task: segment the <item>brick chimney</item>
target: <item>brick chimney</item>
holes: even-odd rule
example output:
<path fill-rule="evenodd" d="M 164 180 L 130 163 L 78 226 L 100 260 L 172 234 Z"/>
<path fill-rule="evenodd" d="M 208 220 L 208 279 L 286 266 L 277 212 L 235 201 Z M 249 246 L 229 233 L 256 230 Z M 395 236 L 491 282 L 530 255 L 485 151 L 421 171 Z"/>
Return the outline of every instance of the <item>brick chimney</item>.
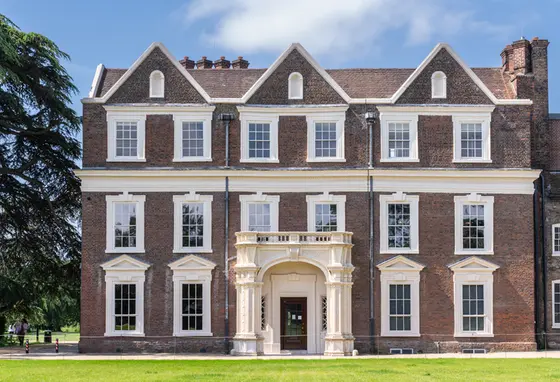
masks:
<path fill-rule="evenodd" d="M 196 68 L 199 69 L 211 69 L 213 64 L 211 60 L 208 60 L 206 56 L 202 56 L 202 58 L 196 62 Z"/>
<path fill-rule="evenodd" d="M 192 59 L 191 61 L 188 56 L 184 56 L 184 58 L 178 62 L 186 69 L 194 69 L 195 65 L 195 63 Z"/>
<path fill-rule="evenodd" d="M 249 67 L 249 63 L 246 59 L 245 61 L 242 56 L 239 56 L 237 59 L 232 62 L 232 68 L 235 69 L 246 69 Z"/>
<path fill-rule="evenodd" d="M 526 74 L 532 72 L 531 61 L 531 43 L 523 37 L 522 39 L 515 41 L 504 49 L 501 54 L 502 58 L 502 64 L 503 70 L 513 75 L 516 74 Z"/>
<path fill-rule="evenodd" d="M 217 69 L 229 69 L 231 64 L 230 61 L 225 59 L 225 56 L 221 56 L 219 60 L 214 61 L 214 68 Z"/>

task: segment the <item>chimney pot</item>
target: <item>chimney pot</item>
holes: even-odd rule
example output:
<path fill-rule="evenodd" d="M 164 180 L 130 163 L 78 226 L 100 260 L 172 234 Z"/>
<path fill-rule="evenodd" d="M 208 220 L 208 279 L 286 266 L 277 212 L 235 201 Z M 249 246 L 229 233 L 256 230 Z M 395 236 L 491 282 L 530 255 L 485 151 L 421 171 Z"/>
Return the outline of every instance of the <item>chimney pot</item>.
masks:
<path fill-rule="evenodd" d="M 221 56 L 219 60 L 214 61 L 214 68 L 217 69 L 229 69 L 230 67 L 231 62 L 230 61 L 225 59 L 225 56 Z"/>
<path fill-rule="evenodd" d="M 186 69 L 194 69 L 195 65 L 195 63 L 192 59 L 191 61 L 188 56 L 184 56 L 184 58 L 178 62 Z"/>
<path fill-rule="evenodd" d="M 208 60 L 207 57 L 208 56 L 202 56 L 201 60 L 198 60 L 196 63 L 196 68 L 199 69 L 211 69 L 212 67 L 212 61 Z"/>
<path fill-rule="evenodd" d="M 238 58 L 232 62 L 232 68 L 235 69 L 246 69 L 249 67 L 249 63 L 247 60 L 243 59 L 243 56 L 238 56 Z"/>

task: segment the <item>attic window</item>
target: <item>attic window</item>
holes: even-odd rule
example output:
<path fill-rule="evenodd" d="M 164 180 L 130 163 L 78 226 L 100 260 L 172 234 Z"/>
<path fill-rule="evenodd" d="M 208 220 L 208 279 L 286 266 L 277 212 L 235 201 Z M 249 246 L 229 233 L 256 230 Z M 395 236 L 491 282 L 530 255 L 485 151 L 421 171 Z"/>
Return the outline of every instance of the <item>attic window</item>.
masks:
<path fill-rule="evenodd" d="M 446 76 L 443 72 L 439 71 L 433 73 L 432 78 L 432 98 L 446 98 L 446 81 L 447 77 Z"/>
<path fill-rule="evenodd" d="M 295 72 L 290 74 L 289 79 L 289 85 L 288 83 L 289 88 L 288 91 L 289 95 L 289 99 L 303 99 L 303 78 L 301 74 L 297 72 Z"/>
<path fill-rule="evenodd" d="M 157 70 L 151 73 L 150 78 L 150 97 L 153 98 L 163 98 L 164 96 L 164 76 L 162 72 Z"/>

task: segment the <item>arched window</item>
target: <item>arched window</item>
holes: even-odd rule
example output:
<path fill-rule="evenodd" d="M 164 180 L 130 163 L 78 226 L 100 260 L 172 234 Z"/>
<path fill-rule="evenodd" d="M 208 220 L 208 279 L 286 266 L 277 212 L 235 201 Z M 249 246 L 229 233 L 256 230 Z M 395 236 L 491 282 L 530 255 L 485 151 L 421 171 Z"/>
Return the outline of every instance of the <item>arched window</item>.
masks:
<path fill-rule="evenodd" d="M 446 76 L 443 72 L 439 71 L 433 73 L 432 78 L 432 98 L 446 98 Z"/>
<path fill-rule="evenodd" d="M 295 72 L 290 74 L 288 81 L 289 81 L 289 86 L 288 91 L 289 95 L 289 99 L 303 99 L 303 78 L 301 74 L 297 72 Z"/>
<path fill-rule="evenodd" d="M 150 78 L 150 97 L 153 98 L 163 98 L 164 96 L 164 76 L 162 72 L 157 70 L 151 73 Z"/>

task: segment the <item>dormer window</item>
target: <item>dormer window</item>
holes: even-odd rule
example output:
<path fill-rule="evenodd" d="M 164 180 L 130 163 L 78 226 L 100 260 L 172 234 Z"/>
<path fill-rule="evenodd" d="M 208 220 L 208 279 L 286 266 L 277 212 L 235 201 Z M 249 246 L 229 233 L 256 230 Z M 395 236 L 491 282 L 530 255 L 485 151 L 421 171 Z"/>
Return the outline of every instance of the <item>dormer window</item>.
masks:
<path fill-rule="evenodd" d="M 160 71 L 153 71 L 150 76 L 150 97 L 153 98 L 163 98 L 164 96 L 164 76 L 162 72 Z"/>
<path fill-rule="evenodd" d="M 303 78 L 301 74 L 296 72 L 290 74 L 288 81 L 289 81 L 288 87 L 289 99 L 303 99 Z"/>
<path fill-rule="evenodd" d="M 432 78 L 432 98 L 446 98 L 446 81 L 447 77 L 446 76 L 443 72 L 439 71 L 433 73 Z"/>

